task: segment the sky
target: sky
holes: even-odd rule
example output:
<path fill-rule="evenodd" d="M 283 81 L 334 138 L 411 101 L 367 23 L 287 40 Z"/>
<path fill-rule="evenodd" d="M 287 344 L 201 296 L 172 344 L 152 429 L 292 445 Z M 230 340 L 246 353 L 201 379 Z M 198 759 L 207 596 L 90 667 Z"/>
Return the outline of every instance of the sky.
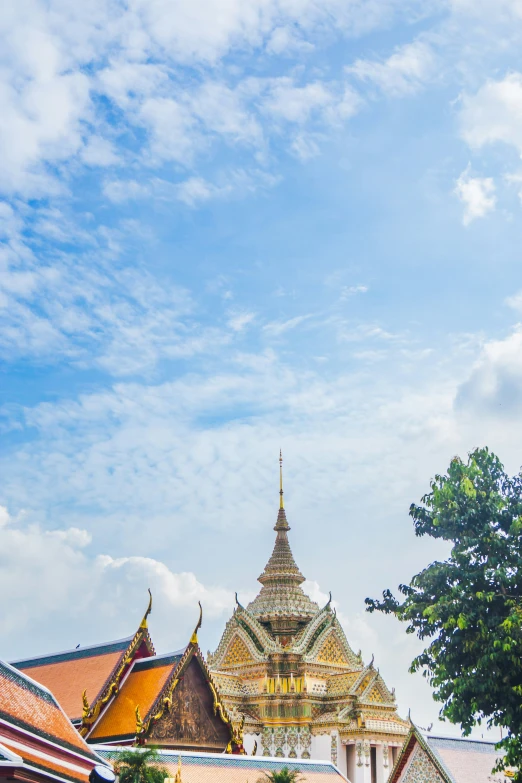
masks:
<path fill-rule="evenodd" d="M 312 598 L 326 602 L 330 590 L 351 645 L 376 664 L 397 695 L 400 713 L 446 734 L 459 730 L 437 722 L 438 708 L 424 679 L 407 671 L 420 646 L 395 619 L 366 614 L 363 600 L 395 587 L 447 552 L 441 543 L 416 538 L 407 512 L 454 456 L 487 444 L 514 474 L 522 464 L 522 269 L 520 264 L 522 191 L 522 0 L 200 0 L 20 0 L 0 5 L 0 496 L 0 656 L 9 660 L 132 635 L 153 591 L 152 635 L 159 653 L 185 645 L 203 603 L 202 647 L 213 651 L 234 605 L 235 590 L 244 604 L 261 588 L 256 581 L 272 550 L 278 502 L 278 455 L 283 449 L 286 505 L 292 547 Z"/>

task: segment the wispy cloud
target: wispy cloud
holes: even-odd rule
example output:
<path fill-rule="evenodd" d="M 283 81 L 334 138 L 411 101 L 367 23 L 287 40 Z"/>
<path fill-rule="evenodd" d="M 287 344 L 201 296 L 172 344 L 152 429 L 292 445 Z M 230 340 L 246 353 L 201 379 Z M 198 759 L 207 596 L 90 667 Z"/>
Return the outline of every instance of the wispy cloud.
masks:
<path fill-rule="evenodd" d="M 397 48 L 393 54 L 383 61 L 360 59 L 346 69 L 348 74 L 354 75 L 359 80 L 373 84 L 388 96 L 400 96 L 410 94 L 425 86 L 434 75 L 435 57 L 433 50 L 427 43 L 420 41 L 415 41 Z"/>
<path fill-rule="evenodd" d="M 312 318 L 314 314 L 304 314 L 285 320 L 277 321 L 273 321 L 264 325 L 263 330 L 267 335 L 276 337 L 281 335 L 284 333 L 295 329 L 305 322 Z"/>
<path fill-rule="evenodd" d="M 455 193 L 459 199 L 463 202 L 465 209 L 462 221 L 466 227 L 475 220 L 483 217 L 494 210 L 496 205 L 495 186 L 493 179 L 488 177 L 480 177 L 472 176 L 469 167 L 462 172 L 455 184 Z"/>

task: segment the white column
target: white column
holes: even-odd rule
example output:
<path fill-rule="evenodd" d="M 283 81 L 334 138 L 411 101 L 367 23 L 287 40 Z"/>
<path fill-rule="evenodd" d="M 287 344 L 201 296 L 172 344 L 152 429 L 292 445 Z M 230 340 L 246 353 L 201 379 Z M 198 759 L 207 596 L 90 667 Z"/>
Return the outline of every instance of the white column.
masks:
<path fill-rule="evenodd" d="M 385 771 L 384 766 L 384 760 L 383 745 L 379 743 L 376 747 L 376 783 L 385 783 L 386 779 Z"/>

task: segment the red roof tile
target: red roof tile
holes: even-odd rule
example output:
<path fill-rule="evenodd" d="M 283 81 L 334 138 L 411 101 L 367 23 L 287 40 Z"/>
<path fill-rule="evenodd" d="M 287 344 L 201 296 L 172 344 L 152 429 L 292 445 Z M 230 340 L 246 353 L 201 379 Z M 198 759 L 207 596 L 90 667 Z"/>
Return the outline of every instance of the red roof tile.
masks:
<path fill-rule="evenodd" d="M 71 720 L 82 719 L 82 693 L 86 688 L 88 700 L 91 704 L 96 700 L 112 673 L 123 658 L 132 640 L 132 637 L 120 641 L 66 652 L 34 659 L 14 662 L 14 666 L 27 674 L 52 692 Z"/>

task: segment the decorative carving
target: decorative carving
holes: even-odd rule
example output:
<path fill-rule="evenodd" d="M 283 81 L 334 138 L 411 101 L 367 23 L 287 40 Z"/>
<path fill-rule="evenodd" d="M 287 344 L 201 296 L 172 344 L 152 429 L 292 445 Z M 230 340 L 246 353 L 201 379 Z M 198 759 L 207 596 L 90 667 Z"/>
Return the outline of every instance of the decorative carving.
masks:
<path fill-rule="evenodd" d="M 331 758 L 332 762 L 336 767 L 337 765 L 337 735 L 332 733 L 331 738 Z"/>
<path fill-rule="evenodd" d="M 363 741 L 359 740 L 357 740 L 355 744 L 356 748 L 357 764 L 358 768 L 363 766 Z"/>
<path fill-rule="evenodd" d="M 328 637 L 320 649 L 317 657 L 317 661 L 336 664 L 348 664 L 349 662 L 343 649 L 339 641 L 333 633 L 328 636 Z"/>
<path fill-rule="evenodd" d="M 228 649 L 222 664 L 224 666 L 228 666 L 249 663 L 253 663 L 254 659 L 247 646 L 243 640 L 237 635 L 236 635 L 233 640 Z"/>
<path fill-rule="evenodd" d="M 389 764 L 389 748 L 387 744 L 382 745 L 383 757 L 383 764 L 384 768 L 388 768 Z"/>
<path fill-rule="evenodd" d="M 216 715 L 213 702 L 213 695 L 196 660 L 192 659 L 173 692 L 169 709 L 153 723 L 149 735 L 152 740 L 158 740 L 166 744 L 203 745 L 222 750 L 226 748 L 231 738 L 228 726 Z"/>
<path fill-rule="evenodd" d="M 442 779 L 440 774 L 435 767 L 424 750 L 417 746 L 412 754 L 412 758 L 404 776 L 404 783 L 441 783 Z"/>
<path fill-rule="evenodd" d="M 311 732 L 309 726 L 304 726 L 300 728 L 299 737 L 299 742 L 301 750 L 301 758 L 306 759 L 310 759 L 311 741 Z"/>
<path fill-rule="evenodd" d="M 371 749 L 370 743 L 368 740 L 364 740 L 363 743 L 363 752 L 364 756 L 365 766 L 370 767 Z"/>
<path fill-rule="evenodd" d="M 285 755 L 284 748 L 286 736 L 285 738 L 286 733 L 284 727 L 277 727 L 274 732 L 275 754 L 276 757 L 284 757 Z"/>
<path fill-rule="evenodd" d="M 296 758 L 297 754 L 296 750 L 298 742 L 298 731 L 296 726 L 292 726 L 287 729 L 287 735 L 288 757 L 291 758 Z"/>
<path fill-rule="evenodd" d="M 262 736 L 263 756 L 272 756 L 273 738 L 273 730 L 270 728 L 265 726 L 263 729 Z"/>

